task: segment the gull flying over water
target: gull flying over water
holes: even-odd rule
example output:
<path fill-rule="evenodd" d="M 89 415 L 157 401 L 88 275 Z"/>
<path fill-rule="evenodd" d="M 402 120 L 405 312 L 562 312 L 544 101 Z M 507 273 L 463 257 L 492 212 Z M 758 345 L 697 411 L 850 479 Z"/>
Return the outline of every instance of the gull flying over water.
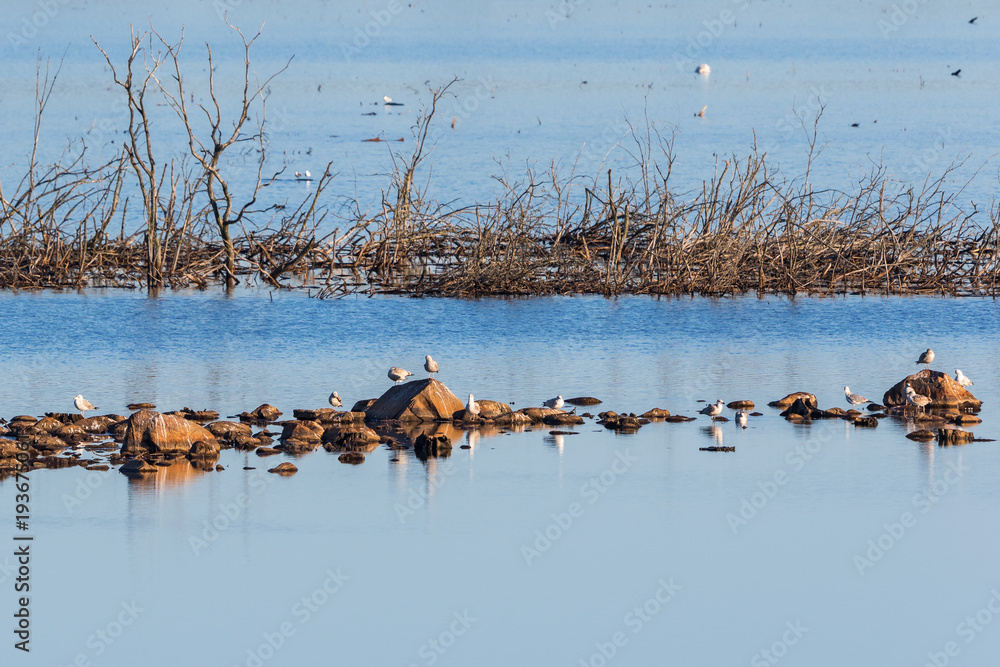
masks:
<path fill-rule="evenodd" d="M 557 397 L 549 399 L 543 402 L 543 406 L 549 408 L 557 409 L 561 409 L 564 404 L 564 400 L 562 396 L 558 395 Z"/>
<path fill-rule="evenodd" d="M 432 359 L 431 355 L 426 355 L 425 358 L 424 368 L 428 373 L 430 375 L 439 372 L 439 366 L 437 362 Z"/>
<path fill-rule="evenodd" d="M 342 406 L 342 401 L 337 391 L 333 391 L 329 397 L 329 401 L 330 405 L 336 408 Z"/>
<path fill-rule="evenodd" d="M 961 386 L 965 387 L 974 385 L 973 381 L 963 374 L 962 369 L 955 369 L 956 376 L 955 379 Z"/>
<path fill-rule="evenodd" d="M 700 414 L 704 414 L 714 418 L 720 414 L 724 405 L 723 399 L 718 399 L 716 403 L 709 405 L 705 407 L 699 411 Z"/>
<path fill-rule="evenodd" d="M 386 375 L 397 384 L 404 380 L 408 377 L 413 375 L 413 373 L 398 367 L 391 367 Z"/>
<path fill-rule="evenodd" d="M 933 362 L 935 355 L 932 349 L 928 348 L 925 352 L 921 354 L 917 361 L 914 363 L 925 365 L 925 368 L 929 368 L 929 364 Z"/>
<path fill-rule="evenodd" d="M 81 416 L 84 416 L 85 411 L 94 410 L 98 409 L 91 402 L 87 400 L 81 395 L 77 395 L 74 400 L 74 404 L 76 408 L 81 411 Z"/>
<path fill-rule="evenodd" d="M 848 386 L 845 386 L 844 389 L 845 395 L 847 400 L 852 406 L 860 404 L 869 402 L 869 399 L 858 394 L 851 392 Z"/>

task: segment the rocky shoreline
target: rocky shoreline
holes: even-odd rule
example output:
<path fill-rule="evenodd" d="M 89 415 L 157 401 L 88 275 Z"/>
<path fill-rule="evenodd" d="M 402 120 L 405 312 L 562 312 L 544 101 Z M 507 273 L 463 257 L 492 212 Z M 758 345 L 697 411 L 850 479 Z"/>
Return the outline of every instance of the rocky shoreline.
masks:
<path fill-rule="evenodd" d="M 185 409 L 159 413 L 151 403 L 129 403 L 130 415 L 110 414 L 86 418 L 77 413 L 47 413 L 41 418 L 23 414 L 0 422 L 0 476 L 42 468 L 84 467 L 89 470 L 107 471 L 117 466 L 120 473 L 140 478 L 184 460 L 199 470 L 224 470 L 218 462 L 223 448 L 251 452 L 262 458 L 279 454 L 297 457 L 321 448 L 337 455 L 342 463 L 356 465 L 365 462 L 365 455 L 382 445 L 393 451 L 412 449 L 419 459 L 450 456 L 453 441 L 465 430 L 475 429 L 506 433 L 531 430 L 538 426 L 560 428 L 580 425 L 592 418 L 606 429 L 629 434 L 653 422 L 684 422 L 696 419 L 656 407 L 641 414 L 608 412 L 576 414 L 577 407 L 601 404 L 595 397 L 568 398 L 573 410 L 539 407 L 515 409 L 499 401 L 477 400 L 477 414 L 470 414 L 462 403 L 441 381 L 428 378 L 393 386 L 379 398 L 359 401 L 348 412 L 329 408 L 293 410 L 293 418 L 282 420 L 283 413 L 269 403 L 229 420 L 220 420 L 218 411 Z M 978 424 L 982 402 L 946 374 L 925 369 L 908 377 L 885 392 L 882 404 L 870 403 L 865 412 L 838 408 L 819 409 L 815 394 L 797 391 L 770 403 L 787 421 L 800 424 L 825 419 L 844 419 L 859 427 L 877 427 L 879 419 L 896 418 L 921 426 L 905 436 L 918 441 L 936 440 L 943 446 L 982 440 L 961 427 Z M 907 404 L 903 391 L 907 383 L 931 401 L 922 410 Z M 292 475 L 298 468 L 288 461 L 267 470 L 275 474 Z M 729 409 L 753 409 L 754 401 L 743 400 L 727 403 Z M 735 447 L 704 447 L 704 451 L 735 451 Z M 710 416 L 713 423 L 728 421 L 723 415 Z"/>

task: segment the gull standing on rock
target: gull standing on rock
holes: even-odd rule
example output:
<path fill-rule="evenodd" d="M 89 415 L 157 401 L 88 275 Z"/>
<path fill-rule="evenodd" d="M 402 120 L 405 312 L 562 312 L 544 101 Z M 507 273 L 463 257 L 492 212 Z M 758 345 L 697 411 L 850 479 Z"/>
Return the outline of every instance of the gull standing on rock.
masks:
<path fill-rule="evenodd" d="M 562 396 L 558 395 L 557 397 L 549 399 L 543 402 L 543 406 L 549 408 L 557 409 L 561 409 L 564 404 L 564 400 Z"/>
<path fill-rule="evenodd" d="M 959 369 L 955 370 L 956 375 L 955 379 L 961 386 L 966 387 L 974 385 L 973 381 L 963 374 L 963 372 Z"/>
<path fill-rule="evenodd" d="M 336 408 L 342 406 L 342 401 L 337 391 L 333 391 L 329 397 L 329 401 L 330 405 Z"/>
<path fill-rule="evenodd" d="M 404 380 L 408 377 L 413 375 L 412 373 L 404 369 L 397 367 L 391 367 L 386 375 L 397 384 Z"/>
<path fill-rule="evenodd" d="M 77 409 L 81 411 L 81 416 L 84 416 L 85 411 L 94 410 L 98 409 L 92 403 L 87 400 L 81 395 L 77 395 L 74 400 L 74 404 Z"/>
<path fill-rule="evenodd" d="M 929 364 L 933 362 L 935 355 L 932 349 L 928 348 L 925 352 L 921 354 L 919 358 L 915 363 L 925 365 L 925 368 L 929 368 Z"/>
<path fill-rule="evenodd" d="M 429 376 L 432 374 L 439 372 L 439 366 L 437 362 L 432 359 L 431 355 L 425 355 L 424 369 L 428 372 Z"/>
<path fill-rule="evenodd" d="M 920 395 L 915 392 L 909 384 L 906 385 L 907 403 L 916 406 L 922 410 L 926 407 L 925 406 L 932 402 L 932 399 L 926 396 Z"/>
<path fill-rule="evenodd" d="M 857 394 L 851 392 L 848 386 L 845 386 L 844 389 L 845 395 L 847 400 L 852 406 L 860 404 L 869 402 L 869 399 Z"/>
<path fill-rule="evenodd" d="M 480 409 L 477 403 L 475 402 L 473 394 L 469 394 L 468 401 L 467 405 L 465 407 L 467 415 L 478 416 L 480 413 Z"/>
<path fill-rule="evenodd" d="M 709 416 L 713 418 L 717 416 L 721 413 L 724 406 L 722 399 L 718 399 L 716 403 L 707 406 L 700 410 L 700 414 L 704 414 Z"/>

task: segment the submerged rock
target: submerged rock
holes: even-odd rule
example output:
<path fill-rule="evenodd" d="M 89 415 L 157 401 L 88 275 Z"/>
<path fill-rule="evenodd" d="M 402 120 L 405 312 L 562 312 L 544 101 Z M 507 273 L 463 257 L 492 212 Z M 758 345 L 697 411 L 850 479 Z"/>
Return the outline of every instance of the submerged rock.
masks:
<path fill-rule="evenodd" d="M 975 438 L 974 434 L 970 432 L 958 429 L 947 428 L 943 428 L 938 431 L 937 440 L 940 445 L 957 445 L 972 442 Z"/>
<path fill-rule="evenodd" d="M 931 402 L 924 409 L 954 408 L 980 410 L 982 402 L 947 374 L 937 371 L 925 369 L 906 377 L 887 391 L 883 397 L 882 403 L 887 406 L 900 406 L 906 404 L 906 397 L 905 386 L 908 382 L 917 394 L 930 398 Z"/>
<path fill-rule="evenodd" d="M 398 420 L 402 422 L 440 421 L 451 421 L 455 413 L 464 408 L 464 404 L 441 382 L 432 378 L 407 382 L 391 387 L 373 404 L 365 410 L 366 418 L 370 420 Z"/>
<path fill-rule="evenodd" d="M 205 425 L 205 428 L 220 440 L 227 442 L 234 442 L 238 436 L 243 435 L 248 437 L 252 437 L 252 427 L 243 423 L 228 421 L 217 421 Z"/>
<path fill-rule="evenodd" d="M 586 396 L 588 397 L 577 397 L 566 399 L 565 403 L 578 406 L 591 406 L 603 403 L 597 398 Z"/>
<path fill-rule="evenodd" d="M 282 462 L 275 467 L 267 470 L 267 472 L 282 475 L 290 475 L 295 474 L 298 470 L 296 466 L 289 462 Z"/>
<path fill-rule="evenodd" d="M 450 456 L 452 448 L 452 441 L 445 435 L 431 436 L 422 433 L 416 439 L 414 445 L 414 451 L 418 458 L 422 460 L 426 460 L 432 457 L 446 457 Z"/>
<path fill-rule="evenodd" d="M 546 416 L 541 420 L 544 424 L 553 426 L 568 425 L 574 425 L 583 424 L 584 422 L 582 417 L 578 415 L 560 411 L 560 412 Z"/>
<path fill-rule="evenodd" d="M 727 403 L 726 407 L 732 409 L 752 409 L 756 406 L 752 400 L 738 400 Z"/>
<path fill-rule="evenodd" d="M 521 411 L 519 411 L 501 415 L 494 420 L 495 425 L 506 427 L 526 425 L 532 423 L 532 419 Z"/>
<path fill-rule="evenodd" d="M 644 424 L 641 420 L 633 415 L 617 415 L 606 417 L 598 422 L 607 429 L 618 431 L 633 432 L 638 430 Z"/>
<path fill-rule="evenodd" d="M 126 462 L 119 468 L 119 472 L 123 474 L 129 475 L 136 474 L 134 475 L 156 473 L 159 468 L 140 458 L 136 458 Z"/>
<path fill-rule="evenodd" d="M 925 429 L 920 429 L 906 434 L 906 438 L 917 441 L 929 441 L 933 440 L 937 437 L 933 431 Z"/>
<path fill-rule="evenodd" d="M 358 465 L 365 462 L 365 455 L 360 452 L 352 451 L 350 452 L 345 452 L 338 457 L 339 462 L 352 465 Z"/>
<path fill-rule="evenodd" d="M 685 422 L 693 421 L 697 418 L 680 415 L 671 415 L 664 420 L 671 423 L 678 423 Z"/>
<path fill-rule="evenodd" d="M 861 417 L 855 418 L 853 422 L 856 427 L 878 427 L 878 419 L 873 416 L 869 416 L 867 417 Z"/>
<path fill-rule="evenodd" d="M 812 403 L 806 398 L 799 396 L 779 415 L 786 418 L 795 415 L 805 418 L 811 418 L 814 410 L 816 410 L 815 397 L 812 397 Z"/>
<path fill-rule="evenodd" d="M 641 416 L 646 419 L 665 419 L 671 416 L 670 412 L 664 409 L 654 408 L 642 414 Z"/>

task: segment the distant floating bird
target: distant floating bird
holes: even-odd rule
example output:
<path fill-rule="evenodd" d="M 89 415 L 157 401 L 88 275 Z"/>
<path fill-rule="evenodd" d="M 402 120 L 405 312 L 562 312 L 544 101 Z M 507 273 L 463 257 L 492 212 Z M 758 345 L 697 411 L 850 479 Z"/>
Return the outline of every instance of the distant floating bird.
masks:
<path fill-rule="evenodd" d="M 394 102 L 391 97 L 387 96 L 383 96 L 383 99 L 386 106 L 402 106 L 403 104 L 402 103 Z"/>
<path fill-rule="evenodd" d="M 849 126 L 856 128 L 860 126 L 860 124 L 856 122 L 854 123 L 853 123 Z"/>
<path fill-rule="evenodd" d="M 413 373 L 398 367 L 391 367 L 386 375 L 397 384 L 404 380 L 408 377 L 413 375 Z"/>
<path fill-rule="evenodd" d="M 714 417 L 719 415 L 721 413 L 724 406 L 724 402 L 719 398 L 715 404 L 709 405 L 700 410 L 700 414 L 704 414 L 714 418 Z"/>
<path fill-rule="evenodd" d="M 466 412 L 469 415 L 478 416 L 480 413 L 480 409 L 474 398 L 473 394 L 469 394 L 468 401 L 467 405 L 465 406 Z"/>
<path fill-rule="evenodd" d="M 98 409 L 92 403 L 85 399 L 84 399 L 82 395 L 77 395 L 74 400 L 74 404 L 77 409 L 81 411 L 81 416 L 84 416 L 85 411 L 94 410 Z"/>
<path fill-rule="evenodd" d="M 977 20 L 979 17 L 977 16 L 975 17 L 974 17 L 967 22 L 970 24 L 974 24 Z"/>
<path fill-rule="evenodd" d="M 543 406 L 549 408 L 557 409 L 561 409 L 564 404 L 564 400 L 562 396 L 558 395 L 557 397 L 549 399 L 543 402 Z"/>
<path fill-rule="evenodd" d="M 336 408 L 342 406 L 342 401 L 337 391 L 333 391 L 329 397 L 329 401 L 330 405 Z"/>
<path fill-rule="evenodd" d="M 392 103 L 393 99 L 388 96 L 383 96 L 383 99 L 386 104 Z"/>
<path fill-rule="evenodd" d="M 703 63 L 696 68 L 695 73 L 702 75 L 708 75 L 711 73 L 711 69 L 709 65 L 705 63 Z"/>
<path fill-rule="evenodd" d="M 737 425 L 743 428 L 747 428 L 748 418 L 747 413 L 741 410 L 736 413 L 735 419 Z"/>
<path fill-rule="evenodd" d="M 963 372 L 959 369 L 955 370 L 956 375 L 955 379 L 961 386 L 965 387 L 974 385 L 973 381 L 963 374 Z"/>
<path fill-rule="evenodd" d="M 960 68 L 955 71 L 951 73 L 951 75 L 956 77 L 960 77 L 961 69 L 962 68 Z"/>
<path fill-rule="evenodd" d="M 929 364 L 933 362 L 935 355 L 932 349 L 928 348 L 925 352 L 921 354 L 919 358 L 915 363 L 925 365 L 925 368 L 929 368 Z"/>
<path fill-rule="evenodd" d="M 439 372 L 439 366 L 437 362 L 432 359 L 431 355 L 425 355 L 424 369 L 430 374 Z"/>
<path fill-rule="evenodd" d="M 311 180 L 311 174 L 309 170 L 306 170 L 304 173 L 296 171 L 295 174 L 295 178 L 301 180 Z"/>
<path fill-rule="evenodd" d="M 705 105 L 699 112 L 695 114 L 696 117 L 700 117 L 703 118 L 707 109 L 707 105 Z"/>
<path fill-rule="evenodd" d="M 860 404 L 869 402 L 869 399 L 857 394 L 850 391 L 848 386 L 845 386 L 844 389 L 845 395 L 847 400 L 852 406 Z"/>

